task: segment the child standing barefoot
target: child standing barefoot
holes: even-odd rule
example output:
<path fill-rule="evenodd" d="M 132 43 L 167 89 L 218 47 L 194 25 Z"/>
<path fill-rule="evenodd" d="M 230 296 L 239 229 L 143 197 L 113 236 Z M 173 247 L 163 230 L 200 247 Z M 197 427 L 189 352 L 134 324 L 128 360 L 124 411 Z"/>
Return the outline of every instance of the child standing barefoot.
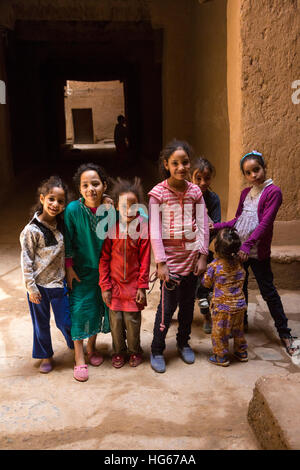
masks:
<path fill-rule="evenodd" d="M 199 158 L 193 163 L 192 178 L 192 182 L 200 188 L 203 195 L 206 206 L 209 219 L 209 222 L 216 223 L 221 222 L 221 208 L 219 196 L 214 192 L 212 191 L 210 187 L 212 179 L 215 175 L 215 168 L 207 159 Z M 210 334 L 211 332 L 211 317 L 209 309 L 209 295 L 211 291 L 203 286 L 199 279 L 196 292 L 196 297 L 198 300 L 200 311 L 203 315 L 204 319 L 203 328 L 205 333 Z M 213 259 L 213 253 L 209 250 L 208 263 L 210 263 Z M 210 239 L 211 244 L 213 237 L 211 234 Z"/>
<path fill-rule="evenodd" d="M 83 340 L 87 338 L 87 350 L 88 362 L 93 366 L 98 366 L 102 364 L 103 358 L 97 351 L 95 346 L 97 333 L 102 332 L 106 333 L 110 331 L 109 324 L 108 310 L 103 302 L 99 285 L 99 262 L 102 248 L 103 240 L 99 239 L 96 233 L 97 224 L 102 220 L 103 216 L 96 216 L 97 209 L 103 201 L 103 196 L 107 186 L 107 176 L 102 168 L 92 163 L 80 165 L 74 177 L 74 182 L 82 197 L 78 200 L 70 202 L 65 211 L 65 235 L 67 280 L 70 291 L 70 303 L 72 326 L 71 332 L 75 347 L 75 357 L 74 378 L 79 381 L 88 381 L 88 366 L 86 365 L 83 348 Z"/>
<path fill-rule="evenodd" d="M 33 350 L 33 358 L 41 358 L 40 373 L 49 373 L 53 367 L 52 357 L 53 353 L 50 330 L 50 303 L 54 314 L 56 324 L 63 334 L 69 348 L 73 349 L 74 347 L 70 332 L 71 324 L 67 291 L 64 285 L 65 269 L 63 230 L 63 221 L 61 217 L 67 201 L 67 188 L 59 177 L 52 176 L 38 188 L 38 201 L 33 210 L 33 217 L 23 230 L 20 236 L 21 248 L 21 264 L 34 331 Z"/>
<path fill-rule="evenodd" d="M 161 297 L 155 320 L 151 350 L 151 365 L 154 370 L 161 373 L 165 372 L 165 362 L 163 354 L 165 347 L 165 340 L 172 317 L 179 304 L 177 343 L 179 353 L 184 362 L 191 364 L 195 361 L 194 353 L 188 344 L 193 316 L 197 276 L 205 271 L 209 240 L 208 219 L 203 197 L 199 187 L 189 182 L 191 147 L 185 142 L 175 140 L 168 144 L 161 154 L 161 159 L 163 174 L 166 179 L 157 185 L 149 192 L 150 202 L 151 242 L 157 268 L 157 276 L 161 282 Z M 173 277 L 180 278 L 180 283 L 175 281 L 172 290 L 168 289 L 168 283 Z"/>
<path fill-rule="evenodd" d="M 214 229 L 218 230 L 225 227 L 235 227 L 239 233 L 242 243 L 239 255 L 246 270 L 246 277 L 244 287 L 245 298 L 248 302 L 248 269 L 251 267 L 262 296 L 267 304 L 280 338 L 288 354 L 292 355 L 298 349 L 293 345 L 293 341 L 288 324 L 288 320 L 285 314 L 281 300 L 273 283 L 273 276 L 270 257 L 274 221 L 282 201 L 282 194 L 280 188 L 274 185 L 272 179 L 266 179 L 266 166 L 262 154 L 254 150 L 241 158 L 240 167 L 246 180 L 251 186 L 242 191 L 235 218 L 228 222 L 214 224 Z M 247 315 L 244 316 L 245 327 L 248 327 Z"/>
<path fill-rule="evenodd" d="M 216 259 L 208 265 L 207 270 L 202 281 L 203 285 L 208 288 L 213 287 L 213 294 L 211 302 L 212 324 L 212 338 L 213 354 L 208 360 L 215 365 L 225 366 L 229 366 L 229 338 L 233 336 L 234 342 L 234 356 L 242 362 L 248 361 L 247 348 L 247 344 L 244 334 L 243 327 L 244 315 L 246 308 L 246 303 L 243 291 L 243 285 L 245 277 L 245 272 L 239 259 L 238 254 L 241 244 L 239 237 L 235 229 L 225 228 L 218 233 L 215 243 Z"/>
<path fill-rule="evenodd" d="M 116 368 L 122 367 L 125 363 L 127 352 L 129 356 L 129 365 L 136 368 L 142 361 L 142 350 L 140 342 L 141 312 L 146 304 L 146 290 L 148 286 L 150 263 L 150 243 L 148 231 L 148 220 L 141 216 L 138 211 L 138 206 L 142 201 L 142 188 L 137 177 L 133 183 L 125 180 L 118 179 L 113 188 L 112 195 L 119 214 L 117 225 L 108 232 L 108 236 L 104 242 L 100 262 L 100 285 L 104 302 L 109 306 L 110 324 L 113 343 L 113 350 L 112 365 Z"/>

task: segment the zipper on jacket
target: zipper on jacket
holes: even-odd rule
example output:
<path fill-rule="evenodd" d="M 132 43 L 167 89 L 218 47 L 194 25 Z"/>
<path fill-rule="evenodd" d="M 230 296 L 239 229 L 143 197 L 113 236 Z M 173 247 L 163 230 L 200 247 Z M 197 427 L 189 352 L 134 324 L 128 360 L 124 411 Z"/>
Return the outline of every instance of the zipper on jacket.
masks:
<path fill-rule="evenodd" d="M 126 280 L 126 248 L 127 236 L 125 239 L 124 254 L 124 280 Z"/>

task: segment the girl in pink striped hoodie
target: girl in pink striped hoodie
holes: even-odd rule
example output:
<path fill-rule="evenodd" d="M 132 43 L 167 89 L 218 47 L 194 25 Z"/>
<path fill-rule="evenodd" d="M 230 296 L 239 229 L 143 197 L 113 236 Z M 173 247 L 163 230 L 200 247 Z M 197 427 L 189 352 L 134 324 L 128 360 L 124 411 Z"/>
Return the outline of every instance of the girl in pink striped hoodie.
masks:
<path fill-rule="evenodd" d="M 161 282 L 161 299 L 157 310 L 151 348 L 151 366 L 157 372 L 165 372 L 165 362 L 163 354 L 165 347 L 165 339 L 173 314 L 179 305 L 177 344 L 179 353 L 184 362 L 191 364 L 195 359 L 194 353 L 188 343 L 190 338 L 191 326 L 193 318 L 194 302 L 197 277 L 205 271 L 208 252 L 209 238 L 208 220 L 205 203 L 200 188 L 188 181 L 190 169 L 192 150 L 186 142 L 172 140 L 161 153 L 161 161 L 164 179 L 149 192 L 150 200 L 150 235 L 151 243 L 157 268 L 157 276 Z M 176 282 L 171 283 L 175 276 Z"/>

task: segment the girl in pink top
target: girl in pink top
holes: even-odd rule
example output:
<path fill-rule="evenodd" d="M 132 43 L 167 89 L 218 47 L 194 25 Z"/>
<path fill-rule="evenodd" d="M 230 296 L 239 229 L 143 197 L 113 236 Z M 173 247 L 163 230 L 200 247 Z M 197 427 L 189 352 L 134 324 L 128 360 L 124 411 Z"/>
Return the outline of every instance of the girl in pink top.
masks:
<path fill-rule="evenodd" d="M 195 358 L 192 350 L 188 345 L 193 317 L 194 302 L 197 277 L 205 271 L 208 252 L 209 238 L 208 218 L 204 201 L 200 188 L 188 181 L 190 168 L 191 148 L 186 142 L 172 140 L 161 153 L 162 174 L 166 178 L 149 192 L 150 200 L 150 233 L 151 243 L 157 268 L 157 276 L 161 282 L 161 298 L 156 314 L 151 351 L 151 366 L 157 372 L 165 372 L 165 364 L 163 353 L 165 346 L 165 339 L 173 314 L 179 305 L 177 344 L 180 356 L 187 363 L 192 364 Z M 175 276 L 176 282 L 172 282 Z"/>

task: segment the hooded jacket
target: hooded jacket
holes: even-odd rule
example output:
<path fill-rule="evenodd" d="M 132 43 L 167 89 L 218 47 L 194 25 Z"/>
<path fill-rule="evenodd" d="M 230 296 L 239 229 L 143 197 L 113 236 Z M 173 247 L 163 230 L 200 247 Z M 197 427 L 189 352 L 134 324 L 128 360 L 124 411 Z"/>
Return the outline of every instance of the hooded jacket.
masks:
<path fill-rule="evenodd" d="M 100 278 L 99 284 L 102 291 L 112 290 L 112 299 L 109 308 L 115 311 L 139 311 L 143 309 L 145 305 L 137 304 L 136 299 L 135 301 L 138 288 L 143 288 L 147 289 L 149 285 L 150 255 L 151 251 L 148 230 L 148 221 L 140 215 L 137 219 L 137 231 L 140 235 L 135 239 L 131 238 L 130 235 L 122 233 L 119 222 L 108 231 L 108 235 L 104 242 L 99 267 Z"/>

